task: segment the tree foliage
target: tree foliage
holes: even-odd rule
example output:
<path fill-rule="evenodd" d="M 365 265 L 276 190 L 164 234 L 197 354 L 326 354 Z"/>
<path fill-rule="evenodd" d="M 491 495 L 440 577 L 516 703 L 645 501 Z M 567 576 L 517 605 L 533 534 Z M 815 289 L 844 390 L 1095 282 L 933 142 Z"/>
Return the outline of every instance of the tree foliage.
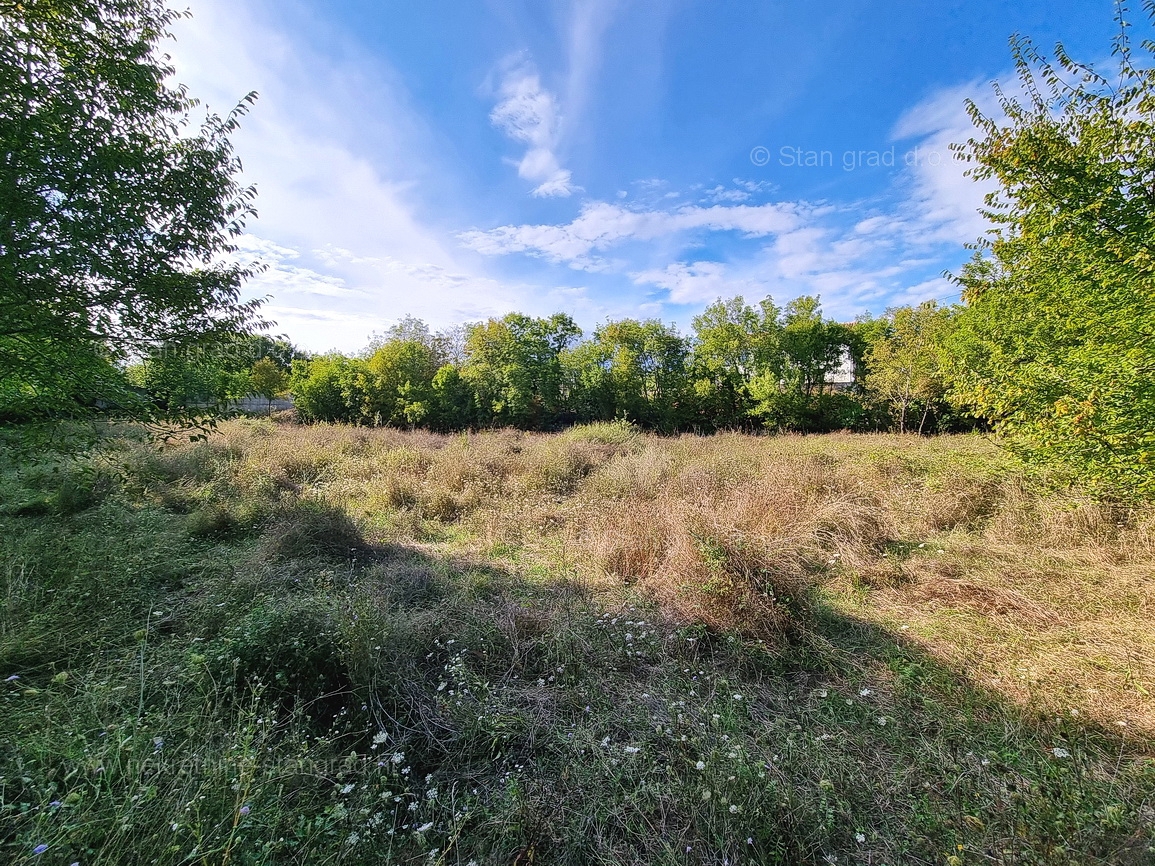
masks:
<path fill-rule="evenodd" d="M 940 307 L 932 300 L 913 307 L 901 307 L 889 309 L 883 321 L 883 329 L 870 344 L 866 357 L 868 372 L 865 383 L 868 390 L 894 409 L 899 432 L 905 432 L 917 422 L 917 432 L 923 432 L 931 415 L 944 404 L 947 387 L 942 354 L 945 338 L 951 323 L 951 311 Z"/>
<path fill-rule="evenodd" d="M 266 398 L 271 406 L 273 400 L 286 390 L 289 380 L 288 374 L 269 358 L 260 358 L 253 366 L 249 372 L 249 385 L 252 392 Z"/>
<path fill-rule="evenodd" d="M 986 117 L 971 103 L 970 112 L 981 135 L 963 148 L 977 178 L 997 179 L 999 190 L 988 198 L 988 214 L 995 227 L 959 277 L 966 302 L 951 348 L 954 399 L 994 421 L 1034 458 L 1065 464 L 1081 476 L 1120 492 L 1155 494 L 1155 243 L 1155 46 L 1147 41 L 1137 51 L 1130 42 L 1129 23 L 1120 16 L 1121 30 L 1113 48 L 1118 67 L 1111 79 L 1074 60 L 1059 45 L 1054 62 L 1046 60 L 1027 39 L 1012 42 L 1022 95 L 999 91 L 1002 118 Z"/>
<path fill-rule="evenodd" d="M 248 270 L 226 259 L 252 208 L 254 190 L 238 183 L 239 163 L 228 140 L 255 94 L 223 118 L 211 114 L 198 129 L 190 129 L 190 113 L 196 104 L 183 89 L 166 83 L 173 70 L 158 51 L 176 14 L 157 0 L 28 0 L 3 3 L 0 19 L 0 411 L 17 413 L 127 399 L 129 391 L 114 388 L 113 366 L 166 345 L 199 345 L 252 330 L 258 302 L 243 302 L 239 290 Z"/>
<path fill-rule="evenodd" d="M 548 319 L 535 318 L 512 312 L 501 319 L 491 319 L 468 328 L 465 343 L 466 360 L 461 375 L 474 387 L 481 412 L 498 423 L 540 429 L 562 409 L 561 353 L 581 336 L 581 330 L 567 314 L 556 314 Z"/>
<path fill-rule="evenodd" d="M 655 320 L 624 319 L 602 323 L 587 340 L 570 317 L 562 314 L 540 319 L 516 313 L 465 326 L 463 343 L 456 340 L 457 329 L 434 333 L 421 321 L 408 317 L 372 341 L 368 357 L 326 356 L 294 366 L 291 388 L 305 418 L 450 430 L 486 426 L 553 429 L 566 424 L 620 419 L 661 432 L 770 428 L 803 431 L 874 427 L 876 416 L 856 383 L 831 381 L 834 374 L 863 354 L 866 331 L 825 319 L 817 298 L 802 298 L 781 309 L 768 298 L 751 307 L 740 297 L 713 303 L 694 322 L 695 334 L 686 337 L 671 325 Z"/>

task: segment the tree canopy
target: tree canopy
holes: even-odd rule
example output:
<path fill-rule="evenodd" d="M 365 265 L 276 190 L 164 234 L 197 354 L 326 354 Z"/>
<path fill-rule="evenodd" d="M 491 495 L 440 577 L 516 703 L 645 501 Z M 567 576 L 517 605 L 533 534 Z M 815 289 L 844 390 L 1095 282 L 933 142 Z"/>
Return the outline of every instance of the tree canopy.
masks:
<path fill-rule="evenodd" d="M 0 20 L 0 415 L 130 400 L 131 392 L 119 387 L 114 366 L 165 347 L 200 345 L 249 332 L 256 325 L 258 301 L 242 301 L 240 289 L 249 269 L 228 259 L 235 239 L 251 212 L 255 191 L 237 181 L 240 166 L 228 138 L 256 94 L 250 94 L 224 118 L 210 114 L 197 129 L 189 121 L 196 103 L 183 88 L 168 83 L 173 70 L 159 51 L 177 14 L 157 0 L 28 0 L 3 4 Z"/>
<path fill-rule="evenodd" d="M 802 298 L 781 310 L 768 298 L 751 308 L 740 297 L 716 302 L 694 321 L 695 334 L 683 335 L 675 326 L 656 320 L 625 319 L 603 323 L 585 340 L 579 327 L 564 313 L 541 319 L 517 313 L 434 334 L 422 321 L 408 317 L 375 339 L 361 358 L 332 355 L 295 363 L 290 387 L 305 418 L 400 426 L 421 425 L 443 430 L 505 425 L 529 429 L 551 429 L 577 422 L 622 420 L 663 432 L 769 428 L 805 431 L 854 428 L 873 429 L 885 414 L 864 409 L 868 396 L 857 382 L 832 383 L 832 374 L 860 354 L 856 328 L 826 319 L 817 298 Z"/>
<path fill-rule="evenodd" d="M 1067 466 L 1079 476 L 1117 490 L 1155 494 L 1155 239 L 1155 46 L 1145 41 L 1137 51 L 1129 39 L 1129 24 L 1120 13 L 1121 30 L 1113 48 L 1118 67 L 1110 78 L 1071 58 L 1060 45 L 1054 61 L 1047 61 L 1027 39 L 1015 39 L 1013 47 L 1022 96 L 999 90 L 1001 118 L 984 116 L 972 102 L 969 109 L 980 134 L 962 149 L 976 177 L 998 180 L 998 190 L 987 198 L 987 212 L 994 228 L 959 277 L 965 302 L 952 343 L 952 394 L 957 401 L 993 421 L 1031 456 Z"/>

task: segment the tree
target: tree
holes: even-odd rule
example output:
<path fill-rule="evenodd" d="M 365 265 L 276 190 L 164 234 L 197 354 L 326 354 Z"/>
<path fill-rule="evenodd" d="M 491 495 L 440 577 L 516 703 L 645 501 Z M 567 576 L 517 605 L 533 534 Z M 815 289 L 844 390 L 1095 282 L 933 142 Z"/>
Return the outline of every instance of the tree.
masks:
<path fill-rule="evenodd" d="M 363 386 L 365 375 L 365 362 L 358 359 L 351 359 L 338 354 L 329 354 L 306 361 L 298 360 L 293 363 L 290 387 L 295 399 L 295 406 L 305 419 L 332 422 L 356 422 L 362 420 L 361 409 L 365 401 Z"/>
<path fill-rule="evenodd" d="M 945 398 L 946 384 L 943 374 L 942 350 L 950 320 L 950 311 L 937 306 L 934 301 L 927 301 L 916 307 L 900 307 L 887 310 L 885 331 L 866 350 L 867 373 L 865 382 L 867 389 L 892 407 L 901 433 L 907 432 L 909 413 L 912 407 L 922 407 L 916 431 L 922 434 L 931 411 Z"/>
<path fill-rule="evenodd" d="M 227 259 L 251 209 L 255 191 L 238 184 L 239 165 L 228 138 L 255 97 L 252 93 L 226 117 L 209 116 L 197 132 L 187 129 L 194 102 L 183 89 L 165 83 L 173 70 L 157 52 L 177 14 L 156 0 L 28 0 L 4 4 L 0 24 L 0 412 L 11 405 L 44 412 L 66 401 L 77 409 L 109 397 L 112 384 L 101 371 L 164 346 L 203 345 L 212 340 L 248 333 L 256 326 L 259 301 L 241 301 L 240 286 L 250 270 Z"/>
<path fill-rule="evenodd" d="M 240 399 L 251 392 L 247 365 L 228 363 L 229 355 L 218 352 L 214 346 L 169 344 L 161 347 L 144 360 L 127 368 L 125 372 L 129 383 L 148 395 L 149 404 L 160 408 L 166 416 L 175 416 L 198 413 L 209 407 L 221 407 L 231 399 Z"/>
<path fill-rule="evenodd" d="M 626 319 L 607 323 L 595 331 L 594 340 L 605 360 L 609 386 L 613 395 L 615 415 L 666 432 L 674 432 L 685 418 L 688 378 L 687 361 L 689 354 L 689 343 L 675 328 L 656 320 L 641 321 Z"/>
<path fill-rule="evenodd" d="M 739 296 L 726 301 L 719 299 L 692 320 L 695 336 L 692 365 L 695 392 L 702 409 L 717 427 L 734 427 L 746 422 L 751 405 L 748 383 L 757 370 L 758 353 L 763 331 L 763 322 L 756 311 Z"/>
<path fill-rule="evenodd" d="M 363 414 L 369 423 L 399 426 L 411 426 L 424 420 L 431 410 L 433 397 L 433 381 L 441 365 L 438 353 L 426 343 L 418 339 L 392 339 L 380 346 L 365 364 L 364 387 L 366 398 Z"/>
<path fill-rule="evenodd" d="M 560 354 L 581 336 L 581 330 L 567 314 L 555 314 L 548 319 L 534 318 L 516 312 L 468 327 L 465 345 L 466 360 L 461 374 L 475 389 L 482 420 L 537 430 L 555 423 L 562 403 Z"/>
<path fill-rule="evenodd" d="M 781 430 L 814 431 L 836 429 L 857 425 L 862 408 L 858 401 L 846 394 L 825 394 L 828 378 L 853 356 L 853 350 L 859 338 L 853 328 L 824 318 L 818 297 L 802 296 L 788 303 L 780 312 L 769 300 L 763 301 L 763 329 L 768 336 L 759 355 L 758 370 L 747 385 L 753 403 L 750 414 L 768 427 Z"/>
<path fill-rule="evenodd" d="M 443 432 L 473 428 L 476 417 L 476 396 L 469 382 L 463 378 L 458 367 L 447 363 L 438 370 L 432 381 L 432 411 L 426 420 L 431 428 Z"/>
<path fill-rule="evenodd" d="M 284 392 L 289 382 L 289 376 L 268 357 L 259 359 L 253 366 L 249 374 L 250 387 L 253 392 L 265 397 L 268 402 L 270 413 L 273 399 Z"/>
<path fill-rule="evenodd" d="M 972 102 L 968 108 L 980 134 L 960 150 L 976 178 L 997 180 L 1000 188 L 987 198 L 987 214 L 994 226 L 959 277 L 966 303 L 950 351 L 953 399 L 997 424 L 1028 456 L 1065 465 L 1086 479 L 1127 495 L 1155 495 L 1155 231 L 1155 70 L 1150 57 L 1139 60 L 1129 40 L 1129 24 L 1120 12 L 1120 34 L 1114 45 L 1118 68 L 1111 80 L 1073 59 L 1058 45 L 1054 64 L 1044 59 L 1028 40 L 1017 38 L 1011 43 L 1024 97 L 998 92 L 1003 119 L 984 116 Z M 1152 42 L 1143 42 L 1143 54 L 1155 54 Z"/>
<path fill-rule="evenodd" d="M 823 316 L 819 297 L 803 296 L 790 301 L 783 310 L 781 318 L 782 328 L 780 340 L 785 358 L 785 382 L 787 388 L 807 398 L 823 391 L 829 374 L 835 371 L 842 363 L 847 336 L 840 324 L 826 320 Z"/>

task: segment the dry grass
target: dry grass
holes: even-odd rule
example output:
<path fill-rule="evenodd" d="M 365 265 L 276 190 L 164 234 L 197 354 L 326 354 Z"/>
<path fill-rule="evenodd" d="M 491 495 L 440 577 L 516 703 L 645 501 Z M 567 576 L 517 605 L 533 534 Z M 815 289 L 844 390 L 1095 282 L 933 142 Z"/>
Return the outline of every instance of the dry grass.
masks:
<path fill-rule="evenodd" d="M 500 560 L 530 573 L 575 578 L 611 594 L 631 586 L 659 601 L 670 617 L 767 640 L 787 640 L 804 627 L 817 593 L 841 611 L 901 632 L 1019 703 L 1155 732 L 1155 603 L 1155 514 L 1122 511 L 1069 493 L 1046 493 L 995 446 L 981 439 L 850 435 L 768 438 L 737 435 L 664 439 L 609 425 L 556 437 L 506 431 L 452 436 L 358 428 L 237 422 L 209 443 L 177 447 L 146 460 L 155 477 L 207 479 L 225 467 L 233 492 L 241 497 L 299 496 L 346 511 L 372 539 L 405 543 L 440 554 Z"/>
<path fill-rule="evenodd" d="M 1143 864 L 1155 854 L 1151 607 L 1155 512 L 1123 512 L 1071 493 L 1051 493 L 980 438 L 866 436 L 658 438 L 612 423 L 549 436 L 502 431 L 464 437 L 266 421 L 229 422 L 210 442 L 154 450 L 137 441 L 77 461 L 0 471 L 0 854 L 3 862 L 312 863 L 687 863 L 862 863 Z"/>

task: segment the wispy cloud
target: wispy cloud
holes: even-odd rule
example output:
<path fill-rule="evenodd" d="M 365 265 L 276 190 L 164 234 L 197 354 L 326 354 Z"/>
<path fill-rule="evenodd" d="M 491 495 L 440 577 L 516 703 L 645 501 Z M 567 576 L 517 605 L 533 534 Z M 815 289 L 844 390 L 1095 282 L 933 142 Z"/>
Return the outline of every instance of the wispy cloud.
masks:
<path fill-rule="evenodd" d="M 589 100 L 595 89 L 595 84 L 601 65 L 607 32 L 617 11 L 618 0 L 577 0 L 571 4 L 568 37 L 568 72 L 565 90 L 568 117 L 571 123 L 584 115 Z"/>
<path fill-rule="evenodd" d="M 576 190 L 570 171 L 561 167 L 556 151 L 560 136 L 561 115 L 557 98 L 542 86 L 539 74 L 529 62 L 523 59 L 504 74 L 499 90 L 499 100 L 490 115 L 492 123 L 513 140 L 527 145 L 526 152 L 517 164 L 519 176 L 535 184 L 532 194 L 539 197 L 567 197 Z"/>
<path fill-rule="evenodd" d="M 710 302 L 717 298 L 741 295 L 747 296 L 765 294 L 765 285 L 755 280 L 735 276 L 729 272 L 726 263 L 711 261 L 699 261 L 691 263 L 676 262 L 659 269 L 644 270 L 631 275 L 635 285 L 652 285 L 668 291 L 668 302 L 676 304 L 701 304 Z"/>
<path fill-rule="evenodd" d="M 980 183 L 965 175 L 967 164 L 960 161 L 952 145 L 965 144 L 976 132 L 964 108 L 965 99 L 972 98 L 986 113 L 995 114 L 998 105 L 990 86 L 979 81 L 972 82 L 940 91 L 917 105 L 900 117 L 892 133 L 893 139 L 914 144 L 909 155 L 911 185 L 908 199 L 918 230 L 931 229 L 937 239 L 962 243 L 974 241 L 988 227 L 980 212 L 985 194 L 995 188 L 993 182 Z"/>
<path fill-rule="evenodd" d="M 593 254 L 630 240 L 650 241 L 696 230 L 739 232 L 748 237 L 760 237 L 788 230 L 799 224 L 799 213 L 809 206 L 794 203 L 751 206 L 688 206 L 670 210 L 636 209 L 605 202 L 591 202 L 583 205 L 579 216 L 566 225 L 508 225 L 489 230 L 475 230 L 463 233 L 459 237 L 466 246 L 487 255 L 526 253 L 579 269 L 605 270 L 605 261 Z"/>
<path fill-rule="evenodd" d="M 519 310 L 538 315 L 564 308 L 588 324 L 610 315 L 684 315 L 687 307 L 735 294 L 782 299 L 818 292 L 831 315 L 951 294 L 953 287 L 938 276 L 985 227 L 977 213 L 984 190 L 963 175 L 964 166 L 951 159 L 948 145 L 972 134 L 961 102 L 988 89 L 979 83 L 943 90 L 905 113 L 892 132 L 903 148 L 919 147 L 923 160 L 896 168 L 891 185 L 863 201 L 784 201 L 766 179 L 678 187 L 664 180 L 612 181 L 630 191 L 578 203 L 576 178 L 592 188 L 599 180 L 580 147 L 593 136 L 603 56 L 617 14 L 629 10 L 616 0 L 573 1 L 554 21 L 567 29 L 557 43 L 558 68 L 537 67 L 526 53 L 503 65 L 472 120 L 485 126 L 485 115 L 511 142 L 512 162 L 534 197 L 573 199 L 574 203 L 520 201 L 494 219 L 465 211 L 469 197 L 453 194 L 471 169 L 462 166 L 452 137 L 436 129 L 389 62 L 333 32 L 314 40 L 299 7 L 274 7 L 270 0 L 199 0 L 194 19 L 180 22 L 174 54 L 180 80 L 220 112 L 252 88 L 262 97 L 234 139 L 249 181 L 258 184 L 260 216 L 243 240 L 244 254 L 261 257 L 270 267 L 248 287 L 253 294 L 273 294 L 268 314 L 309 349 L 358 349 L 372 333 L 409 312 L 438 326 Z M 566 218 L 548 222 L 536 214 L 567 208 Z M 457 230 L 485 218 L 484 227 Z"/>

